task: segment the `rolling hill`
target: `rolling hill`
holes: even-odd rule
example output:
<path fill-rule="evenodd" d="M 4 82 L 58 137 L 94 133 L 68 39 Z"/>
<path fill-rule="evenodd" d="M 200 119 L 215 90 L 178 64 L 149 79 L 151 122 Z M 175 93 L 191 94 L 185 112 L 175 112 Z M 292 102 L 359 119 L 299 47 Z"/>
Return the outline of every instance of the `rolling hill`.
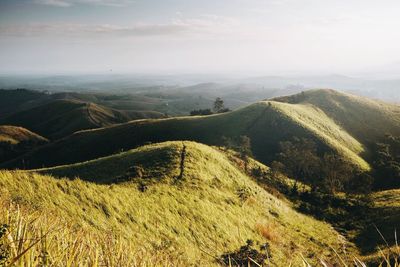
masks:
<path fill-rule="evenodd" d="M 30 90 L 22 89 L 8 90 L 0 89 L 0 118 L 3 118 L 17 112 L 31 108 L 39 105 L 44 102 L 45 98 L 47 98 L 45 94 L 41 92 Z"/>
<path fill-rule="evenodd" d="M 38 146 L 43 145 L 49 141 L 45 138 L 24 128 L 20 127 L 13 126 L 7 125 L 0 125 L 0 162 L 4 162 L 33 149 Z"/>
<path fill-rule="evenodd" d="M 76 131 L 102 127 L 124 122 L 134 119 L 141 118 L 161 117 L 155 113 L 145 113 L 130 111 L 125 112 L 112 109 L 88 102 L 84 102 L 73 100 L 55 100 L 49 103 L 13 114 L 1 120 L 0 121 L 1 124 L 9 124 L 21 126 L 27 128 L 51 139 L 56 139 L 64 137 Z"/>
<path fill-rule="evenodd" d="M 330 118 L 352 136 L 364 144 L 382 139 L 385 134 L 390 134 L 396 136 L 400 135 L 400 106 L 381 101 L 353 95 L 332 90 L 311 90 L 302 93 L 290 96 L 275 98 L 271 100 L 297 105 L 311 105 L 321 110 Z"/>
<path fill-rule="evenodd" d="M 12 126 L 8 125 L 0 125 L 0 142 L 6 142 L 11 144 L 12 145 L 16 145 L 23 142 L 40 143 L 45 143 L 49 141 L 45 138 L 39 135 L 21 127 Z"/>
<path fill-rule="evenodd" d="M 356 253 L 353 247 L 328 224 L 296 212 L 288 201 L 278 199 L 268 193 L 242 172 L 222 153 L 208 146 L 188 141 L 177 141 L 149 145 L 103 158 L 76 164 L 29 171 L 0 171 L 0 203 L 5 210 L 9 201 L 20 205 L 33 226 L 27 227 L 28 234 L 48 233 L 44 240 L 30 250 L 28 256 L 20 259 L 22 263 L 39 259 L 44 247 L 47 254 L 48 263 L 69 261 L 73 265 L 113 262 L 119 266 L 140 265 L 144 250 L 147 260 L 163 254 L 162 265 L 197 266 L 211 266 L 219 264 L 224 255 L 237 251 L 250 239 L 257 250 L 263 244 L 263 251 L 268 254 L 267 261 L 274 266 L 301 266 L 305 261 L 314 265 L 323 260 L 333 264 L 339 263 L 340 259 L 348 260 L 346 253 Z M 112 246 L 104 245 L 105 240 L 110 240 L 110 236 L 121 236 L 113 240 Z M 85 243 L 90 241 L 91 246 L 81 246 L 80 242 Z M 54 221 L 63 228 L 53 227 Z M 64 253 L 59 250 L 68 247 Z M 236 256 L 230 254 L 233 262 Z M 77 235 L 77 227 L 82 230 Z M 154 262 L 146 265 L 156 266 Z M 38 219 L 38 215 L 47 217 Z M 107 252 L 111 247 L 113 252 Z M 35 226 L 36 221 L 41 223 Z"/>
<path fill-rule="evenodd" d="M 8 168 L 21 167 L 22 158 L 30 168 L 45 166 L 53 166 L 80 162 L 115 153 L 137 147 L 149 142 L 157 142 L 175 140 L 192 140 L 211 145 L 221 145 L 223 136 L 234 138 L 244 134 L 251 138 L 253 153 L 256 159 L 268 164 L 275 159 L 275 155 L 279 150 L 279 142 L 289 140 L 294 136 L 307 138 L 316 142 L 320 153 L 327 152 L 337 153 L 362 169 L 366 170 L 370 168 L 368 161 L 368 154 L 369 142 L 377 140 L 386 133 L 397 134 L 400 130 L 396 115 L 400 108 L 397 106 L 328 90 L 315 90 L 296 95 L 291 98 L 306 97 L 302 102 L 293 102 L 289 97 L 262 101 L 245 107 L 232 112 L 208 116 L 170 118 L 166 119 L 139 120 L 110 127 L 78 132 L 66 138 L 57 141 L 26 154 L 22 157 L 1 166 Z M 362 131 L 364 124 L 367 130 L 371 128 L 384 129 L 380 133 L 371 129 L 371 133 Z M 362 118 L 368 124 L 357 122 Z M 347 116 L 343 115 L 348 111 L 352 114 Z M 369 116 L 376 118 L 368 120 Z"/>

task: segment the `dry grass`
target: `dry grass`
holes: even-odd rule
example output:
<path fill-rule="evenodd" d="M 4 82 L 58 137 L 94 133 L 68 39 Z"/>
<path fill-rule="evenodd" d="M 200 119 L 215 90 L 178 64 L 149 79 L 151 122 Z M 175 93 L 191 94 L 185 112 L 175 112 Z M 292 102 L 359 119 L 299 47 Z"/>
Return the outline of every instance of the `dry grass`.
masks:
<path fill-rule="evenodd" d="M 269 241 L 276 243 L 280 242 L 280 234 L 277 228 L 278 227 L 277 224 L 273 223 L 258 223 L 256 226 L 257 231 L 266 239 Z"/>
<path fill-rule="evenodd" d="M 162 251 L 158 253 L 149 253 L 143 248 L 134 247 L 131 243 L 116 234 L 104 232 L 100 234 L 78 226 L 59 217 L 54 214 L 34 211 L 19 206 L 1 197 L 0 202 L 0 209 L 4 212 L 0 213 L 0 221 L 4 224 L 0 225 L 0 266 L 115 266 L 180 266 L 184 263 Z"/>
<path fill-rule="evenodd" d="M 47 142 L 47 139 L 28 130 L 24 128 L 20 127 L 5 125 L 0 125 L 0 142 L 6 142 L 10 143 L 14 145 L 19 143 L 23 141 L 40 142 Z"/>

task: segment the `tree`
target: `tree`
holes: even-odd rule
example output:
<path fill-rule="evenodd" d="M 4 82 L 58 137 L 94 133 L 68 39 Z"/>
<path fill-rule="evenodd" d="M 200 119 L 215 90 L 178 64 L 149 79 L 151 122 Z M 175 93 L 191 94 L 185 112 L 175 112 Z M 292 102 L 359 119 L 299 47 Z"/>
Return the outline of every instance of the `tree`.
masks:
<path fill-rule="evenodd" d="M 285 166 L 283 172 L 287 175 L 291 177 L 308 183 L 312 185 L 316 185 L 316 183 L 319 179 L 320 160 L 317 154 L 316 144 L 312 140 L 301 138 L 294 137 L 291 141 L 285 141 L 280 143 L 280 147 L 281 151 L 278 154 L 279 161 Z"/>
<path fill-rule="evenodd" d="M 235 143 L 233 139 L 229 137 L 223 136 L 221 138 L 222 145 L 227 149 L 234 149 L 235 145 Z"/>
<path fill-rule="evenodd" d="M 245 165 L 245 171 L 247 171 L 248 163 L 248 157 L 250 157 L 252 156 L 251 145 L 251 141 L 249 137 L 244 135 L 239 137 L 238 151 L 240 155 L 240 158 L 244 161 Z"/>
<path fill-rule="evenodd" d="M 247 157 L 251 157 L 252 156 L 251 145 L 251 141 L 249 137 L 244 135 L 243 135 L 239 137 L 239 145 L 238 150 L 240 154 L 240 156 L 243 160 L 247 160 Z"/>
<path fill-rule="evenodd" d="M 219 113 L 226 108 L 224 106 L 224 101 L 219 97 L 217 97 L 214 102 L 214 106 L 213 109 L 215 113 Z"/>
<path fill-rule="evenodd" d="M 333 154 L 325 154 L 323 158 L 322 167 L 322 171 L 323 183 L 321 187 L 327 192 L 333 194 L 344 189 L 346 184 L 347 184 L 352 180 L 353 176 L 353 167 L 342 158 L 337 155 Z"/>
<path fill-rule="evenodd" d="M 385 139 L 381 142 L 375 144 L 374 155 L 373 153 L 374 160 L 373 158 L 374 175 L 377 179 L 375 181 L 375 186 L 383 189 L 396 188 L 400 188 L 400 137 L 395 137 L 388 134 Z"/>
<path fill-rule="evenodd" d="M 374 179 L 369 173 L 365 172 L 357 171 L 353 176 L 351 180 L 345 185 L 345 189 L 346 193 L 357 194 L 369 195 L 371 192 Z"/>

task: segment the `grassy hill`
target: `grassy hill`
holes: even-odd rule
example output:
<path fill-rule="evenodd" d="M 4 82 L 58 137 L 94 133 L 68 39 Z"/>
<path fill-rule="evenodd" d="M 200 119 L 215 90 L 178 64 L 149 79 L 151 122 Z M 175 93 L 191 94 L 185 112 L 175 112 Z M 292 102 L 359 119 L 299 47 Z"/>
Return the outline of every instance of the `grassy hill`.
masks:
<path fill-rule="evenodd" d="M 367 147 L 363 141 L 358 139 L 334 116 L 323 110 L 323 105 L 320 107 L 311 103 L 298 103 L 293 104 L 275 100 L 269 100 L 256 103 L 229 113 L 200 117 L 184 117 L 154 120 L 140 120 L 100 129 L 87 131 L 82 131 L 37 150 L 24 156 L 24 162 L 29 162 L 29 167 L 53 166 L 74 163 L 108 155 L 140 146 L 149 142 L 157 142 L 175 140 L 192 140 L 211 145 L 222 145 L 222 136 L 235 138 L 241 135 L 246 135 L 250 137 L 252 142 L 252 150 L 255 158 L 264 163 L 269 163 L 275 159 L 275 155 L 279 150 L 279 142 L 289 140 L 294 136 L 307 138 L 316 142 L 320 153 L 327 152 L 333 152 L 338 153 L 363 169 L 369 169 L 369 165 L 366 161 Z M 323 98 L 330 94 L 330 90 L 311 91 L 309 94 L 316 94 Z M 21 158 L 2 166 L 7 167 L 21 167 L 22 158 Z M 387 126 L 397 131 L 397 125 L 395 121 L 389 121 Z M 346 98 L 350 98 L 340 93 L 334 93 Z"/>
<path fill-rule="evenodd" d="M 345 260 L 344 249 L 353 254 L 352 247 L 346 247 L 346 241 L 328 225 L 294 211 L 290 203 L 269 194 L 231 163 L 227 156 L 212 148 L 198 143 L 178 141 L 149 145 L 108 157 L 77 164 L 33 171 L 0 171 L 1 202 L 5 210 L 10 200 L 27 209 L 26 216 L 32 219 L 31 213 L 43 216 L 54 216 L 52 220 L 38 220 L 42 223 L 27 230 L 46 233 L 52 222 L 63 218 L 69 227 L 55 228 L 29 252 L 30 257 L 23 257 L 21 261 L 39 259 L 44 247 L 49 262 L 70 260 L 73 265 L 97 259 L 100 265 L 108 261 L 133 257 L 132 261 L 117 264 L 127 266 L 139 262 L 144 250 L 149 260 L 163 254 L 162 264 L 211 266 L 217 264 L 222 255 L 236 251 L 249 239 L 253 240 L 255 249 L 264 244 L 269 260 L 273 266 L 303 265 L 303 258 L 312 265 L 317 264 L 321 258 L 333 264 L 340 261 L 333 249 Z M 97 237 L 103 241 L 103 245 L 96 243 L 95 238 L 90 239 L 93 246 L 81 246 L 77 241 L 85 243 L 87 236 Z M 59 251 L 70 242 L 74 244 L 68 251 L 73 251 L 77 247 L 75 256 Z M 112 251 L 106 255 L 108 246 L 104 244 L 112 236 L 121 236 L 113 241 Z M 77 226 L 88 234 L 80 234 L 75 238 Z M 0 215 L 2 221 L 7 217 Z"/>
<path fill-rule="evenodd" d="M 380 101 L 326 89 L 328 90 L 312 90 L 290 96 L 275 98 L 271 100 L 297 105 L 311 105 L 321 110 L 330 118 L 352 136 L 364 144 L 374 141 L 382 139 L 385 134 L 391 134 L 396 136 L 400 135 L 400 106 Z"/>
<path fill-rule="evenodd" d="M 136 112 L 124 112 L 108 108 L 88 102 L 84 102 L 73 100 L 56 100 L 49 103 L 30 109 L 13 114 L 0 121 L 1 123 L 22 126 L 49 138 L 54 139 L 61 138 L 79 130 L 89 129 L 107 126 L 118 123 L 126 122 L 132 119 L 150 117 L 160 117 L 156 114 Z"/>
<path fill-rule="evenodd" d="M 7 125 L 0 125 L 0 162 L 12 159 L 12 158 L 24 153 L 36 147 L 44 144 L 49 141 L 45 138 L 24 128 L 20 127 L 13 126 Z"/>
<path fill-rule="evenodd" d="M 5 125 L 0 125 L 0 142 L 7 142 L 11 144 L 12 145 L 16 145 L 22 142 L 44 143 L 48 141 L 47 139 L 43 137 L 24 128 L 15 126 Z"/>

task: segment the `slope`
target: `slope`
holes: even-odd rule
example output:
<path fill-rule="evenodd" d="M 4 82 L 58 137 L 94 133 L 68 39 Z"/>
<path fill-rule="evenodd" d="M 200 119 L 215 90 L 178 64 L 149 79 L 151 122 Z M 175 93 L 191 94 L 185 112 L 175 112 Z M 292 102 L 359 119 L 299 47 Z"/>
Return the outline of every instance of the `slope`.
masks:
<path fill-rule="evenodd" d="M 248 177 L 231 164 L 227 157 L 210 147 L 192 142 L 168 142 L 159 144 L 150 145 L 109 157 L 78 164 L 34 171 L 0 171 L 0 188 L 17 203 L 56 214 L 96 234 L 108 232 L 119 233 L 132 244 L 132 249 L 124 252 L 134 255 L 137 249 L 145 249 L 148 254 L 164 251 L 169 255 L 169 260 L 180 259 L 186 265 L 211 266 L 225 253 L 238 250 L 249 239 L 253 240 L 255 245 L 268 243 L 266 246 L 272 266 L 301 265 L 303 256 L 312 264 L 316 264 L 320 258 L 332 263 L 339 262 L 331 248 L 342 255 L 345 242 L 328 224 L 317 221 L 294 211 L 289 203 L 279 200 L 266 192 Z M 57 246 L 53 244 L 49 253 L 49 259 L 58 253 Z M 66 175 L 70 179 L 54 179 Z M 73 178 L 80 177 L 91 182 Z"/>
<path fill-rule="evenodd" d="M 48 142 L 46 141 L 48 140 L 43 137 L 24 128 L 15 126 L 7 125 L 0 125 L 0 142 L 7 142 L 13 145 L 14 145 L 18 144 L 22 142 L 43 143 Z"/>
<path fill-rule="evenodd" d="M 149 142 L 157 142 L 175 140 L 192 140 L 211 145 L 221 145 L 223 136 L 235 138 L 241 135 L 246 135 L 250 137 L 252 142 L 252 150 L 255 158 L 264 163 L 269 163 L 275 159 L 275 155 L 279 150 L 279 142 L 289 140 L 294 136 L 312 139 L 317 143 L 320 153 L 329 151 L 338 153 L 363 169 L 368 169 L 369 165 L 362 157 L 365 147 L 331 118 L 321 109 L 315 106 L 303 104 L 291 104 L 274 101 L 262 101 L 229 113 L 199 117 L 185 117 L 154 120 L 140 120 L 100 129 L 80 132 L 24 155 L 24 162 L 29 162 L 31 168 L 43 166 L 53 166 L 74 163 L 109 155 L 120 151 L 137 147 Z M 22 158 L 20 158 L 1 166 L 9 168 L 21 167 Z"/>
<path fill-rule="evenodd" d="M 389 134 L 397 136 L 400 135 L 400 106 L 380 101 L 327 89 L 323 90 L 312 90 L 290 96 L 275 98 L 271 100 L 298 105 L 311 105 L 321 110 L 337 124 L 341 126 L 347 132 L 362 143 L 367 144 L 370 142 L 374 142 L 383 138 L 385 134 Z"/>
<path fill-rule="evenodd" d="M 113 124 L 125 122 L 138 117 L 143 118 L 144 116 L 138 112 L 123 112 L 111 109 L 95 104 L 88 102 L 84 102 L 73 100 L 56 100 L 49 103 L 30 109 L 16 113 L 7 117 L 0 122 L 4 124 L 10 124 L 22 126 L 32 130 L 52 139 L 61 138 L 79 130 L 95 128 L 112 125 Z"/>
<path fill-rule="evenodd" d="M 3 118 L 13 113 L 17 112 L 34 107 L 41 104 L 47 97 L 47 95 L 41 92 L 37 91 L 23 89 L 9 90 L 0 89 L 0 118 Z"/>
<path fill-rule="evenodd" d="M 3 161 L 9 160 L 17 156 L 34 148 L 34 147 L 42 145 L 49 141 L 43 137 L 36 134 L 24 128 L 20 127 L 5 125 L 0 125 L 0 162 L 5 162 Z"/>

